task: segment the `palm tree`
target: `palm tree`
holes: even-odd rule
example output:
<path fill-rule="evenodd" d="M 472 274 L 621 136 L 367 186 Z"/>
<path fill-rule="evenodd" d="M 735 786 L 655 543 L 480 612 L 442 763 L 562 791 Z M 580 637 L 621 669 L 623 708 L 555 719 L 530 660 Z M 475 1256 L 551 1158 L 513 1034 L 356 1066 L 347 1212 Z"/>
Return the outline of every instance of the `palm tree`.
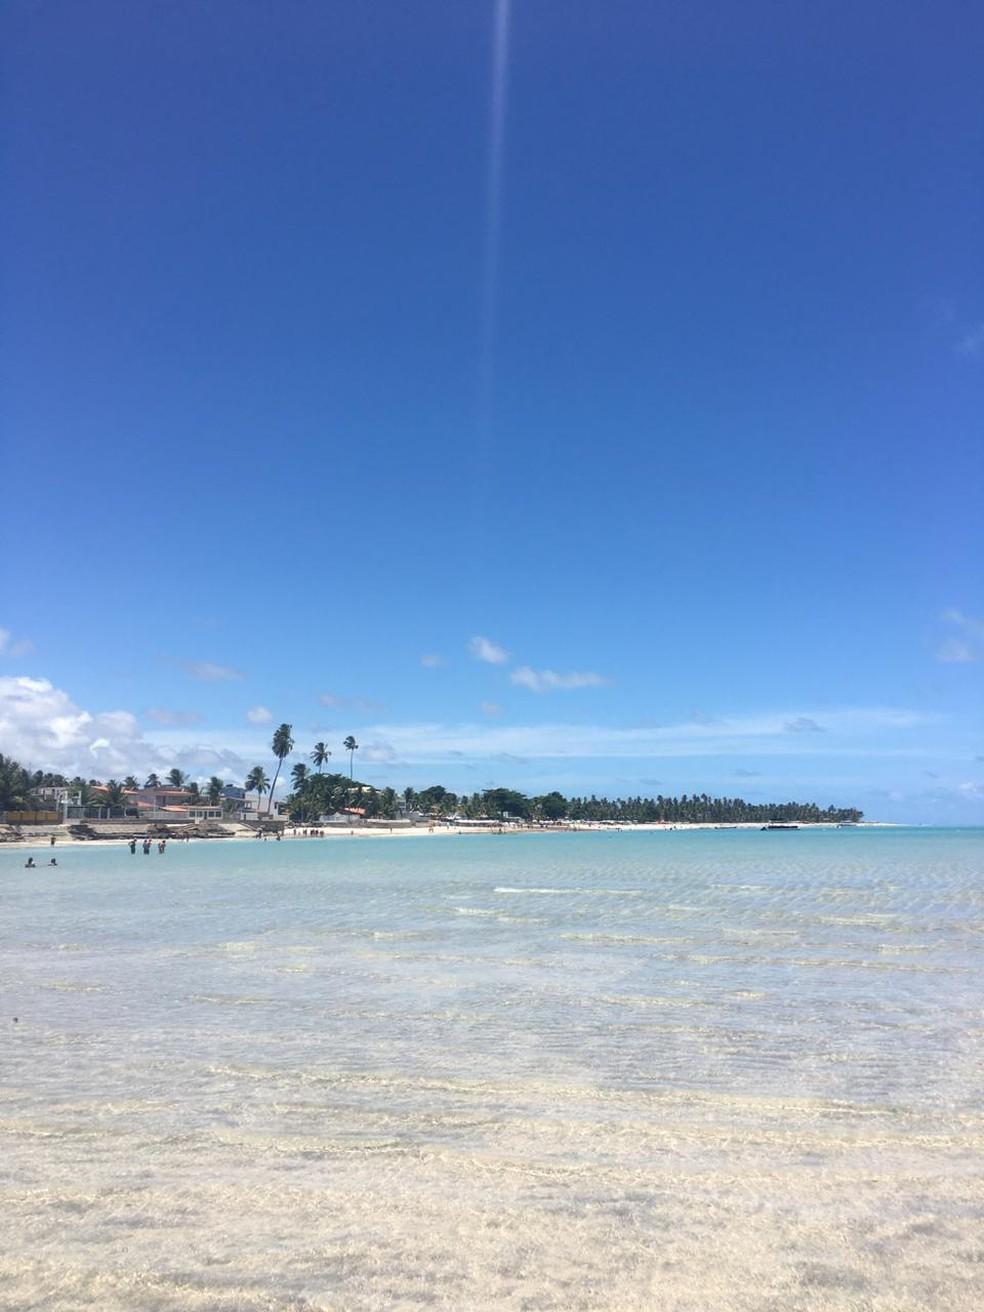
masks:
<path fill-rule="evenodd" d="M 187 791 L 192 802 L 197 803 L 200 799 L 201 790 L 199 784 L 195 781 L 191 781 L 187 786 Z"/>
<path fill-rule="evenodd" d="M 139 788 L 138 780 L 132 775 L 129 775 L 124 778 L 123 785 L 126 790 L 135 790 Z"/>
<path fill-rule="evenodd" d="M 152 772 L 145 781 L 144 788 L 159 788 L 161 785 L 159 777 L 156 773 Z"/>
<path fill-rule="evenodd" d="M 218 806 L 221 799 L 224 787 L 223 781 L 218 776 L 213 776 L 208 780 L 207 791 L 208 799 L 211 805 Z"/>
<path fill-rule="evenodd" d="M 105 785 L 104 803 L 108 814 L 107 818 L 111 817 L 114 810 L 122 810 L 125 803 L 124 787 L 116 779 L 109 779 Z"/>
<path fill-rule="evenodd" d="M 0 810 L 23 810 L 32 809 L 30 805 L 34 800 L 31 796 L 30 778 L 27 771 L 12 758 L 0 755 Z"/>
<path fill-rule="evenodd" d="M 300 791 L 304 786 L 308 776 L 308 767 L 302 762 L 298 762 L 292 768 L 291 774 L 294 788 L 295 791 Z"/>
<path fill-rule="evenodd" d="M 314 750 L 310 754 L 310 758 L 317 768 L 319 773 L 321 773 L 322 768 L 331 756 L 331 752 L 327 748 L 325 743 L 322 741 L 315 744 Z"/>
<path fill-rule="evenodd" d="M 350 755 L 350 780 L 353 776 L 354 762 L 354 752 L 360 748 L 354 737 L 350 734 L 344 741 L 343 746 L 344 750 L 348 751 Z"/>
<path fill-rule="evenodd" d="M 272 810 L 274 792 L 279 774 L 284 760 L 294 749 L 294 741 L 292 735 L 292 725 L 283 722 L 274 733 L 271 746 L 273 753 L 276 757 L 278 762 L 272 785 L 270 789 L 270 796 L 268 806 L 268 815 Z"/>
<path fill-rule="evenodd" d="M 256 792 L 262 800 L 263 794 L 269 790 L 269 781 L 262 766 L 255 766 L 245 780 L 244 785 L 246 792 Z M 260 809 L 258 805 L 257 810 L 258 816 Z"/>
<path fill-rule="evenodd" d="M 187 776 L 184 772 L 177 768 L 172 768 L 169 772 L 167 777 L 168 783 L 173 789 L 182 789 L 186 786 Z"/>

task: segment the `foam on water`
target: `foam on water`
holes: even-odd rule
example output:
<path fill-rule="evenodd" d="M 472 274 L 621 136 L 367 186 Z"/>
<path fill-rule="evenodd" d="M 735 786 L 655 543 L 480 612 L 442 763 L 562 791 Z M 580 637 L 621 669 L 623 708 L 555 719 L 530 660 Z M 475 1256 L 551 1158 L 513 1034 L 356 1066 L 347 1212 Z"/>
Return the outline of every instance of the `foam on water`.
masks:
<path fill-rule="evenodd" d="M 112 849 L 66 849 L 57 870 L 24 871 L 22 854 L 0 851 L 3 1025 L 0 1307 L 78 1310 L 493 1308 L 876 1312 L 979 1308 L 984 1262 L 984 1023 L 981 903 L 984 833 L 856 831 L 775 835 L 753 832 L 583 835 L 406 843 L 367 840 L 175 848 L 156 861 Z"/>

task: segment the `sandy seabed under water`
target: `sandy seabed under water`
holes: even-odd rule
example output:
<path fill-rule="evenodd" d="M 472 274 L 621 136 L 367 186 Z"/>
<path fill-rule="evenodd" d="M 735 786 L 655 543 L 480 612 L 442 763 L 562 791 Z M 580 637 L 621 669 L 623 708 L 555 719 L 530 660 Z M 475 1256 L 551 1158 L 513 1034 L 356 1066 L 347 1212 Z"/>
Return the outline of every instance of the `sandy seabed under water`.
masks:
<path fill-rule="evenodd" d="M 764 1312 L 977 1312 L 984 1303 L 982 936 L 984 932 L 984 836 L 822 835 L 784 836 L 717 834 L 659 838 L 594 836 L 449 846 L 332 844 L 329 856 L 312 849 L 171 852 L 150 874 L 117 853 L 87 852 L 57 877 L 3 865 L 3 1068 L 0 1074 L 0 1309 L 137 1312 L 440 1308 L 585 1309 Z"/>

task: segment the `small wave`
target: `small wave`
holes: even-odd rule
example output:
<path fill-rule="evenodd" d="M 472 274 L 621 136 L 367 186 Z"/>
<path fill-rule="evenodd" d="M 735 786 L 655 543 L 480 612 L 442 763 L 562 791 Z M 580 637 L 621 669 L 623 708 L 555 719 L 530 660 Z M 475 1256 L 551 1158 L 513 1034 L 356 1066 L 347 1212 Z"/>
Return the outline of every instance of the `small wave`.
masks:
<path fill-rule="evenodd" d="M 564 940 L 616 946 L 645 946 L 650 945 L 659 946 L 691 942 L 691 938 L 684 936 L 665 936 L 623 935 L 606 933 L 570 932 L 559 936 Z"/>
<path fill-rule="evenodd" d="M 274 1006 L 283 1005 L 282 1000 L 270 997 L 216 994 L 193 994 L 187 999 L 192 1002 L 210 1005 L 243 1006 Z"/>
<path fill-rule="evenodd" d="M 644 890 L 636 889 L 625 889 L 601 887 L 528 887 L 496 886 L 493 891 L 497 894 L 516 895 L 530 894 L 537 895 L 554 895 L 629 896 L 633 897 L 644 896 Z"/>

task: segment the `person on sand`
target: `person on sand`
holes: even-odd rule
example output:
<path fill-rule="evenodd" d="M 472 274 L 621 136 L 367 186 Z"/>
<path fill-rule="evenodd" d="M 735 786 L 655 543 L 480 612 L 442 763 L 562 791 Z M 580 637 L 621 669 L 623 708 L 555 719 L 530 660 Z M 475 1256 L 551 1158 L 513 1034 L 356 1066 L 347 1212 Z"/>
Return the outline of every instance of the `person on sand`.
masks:
<path fill-rule="evenodd" d="M 30 856 L 25 864 L 25 868 L 36 868 L 35 862 L 33 856 Z"/>
<path fill-rule="evenodd" d="M 53 833 L 50 837 L 50 847 L 54 847 L 56 841 L 56 837 Z"/>

